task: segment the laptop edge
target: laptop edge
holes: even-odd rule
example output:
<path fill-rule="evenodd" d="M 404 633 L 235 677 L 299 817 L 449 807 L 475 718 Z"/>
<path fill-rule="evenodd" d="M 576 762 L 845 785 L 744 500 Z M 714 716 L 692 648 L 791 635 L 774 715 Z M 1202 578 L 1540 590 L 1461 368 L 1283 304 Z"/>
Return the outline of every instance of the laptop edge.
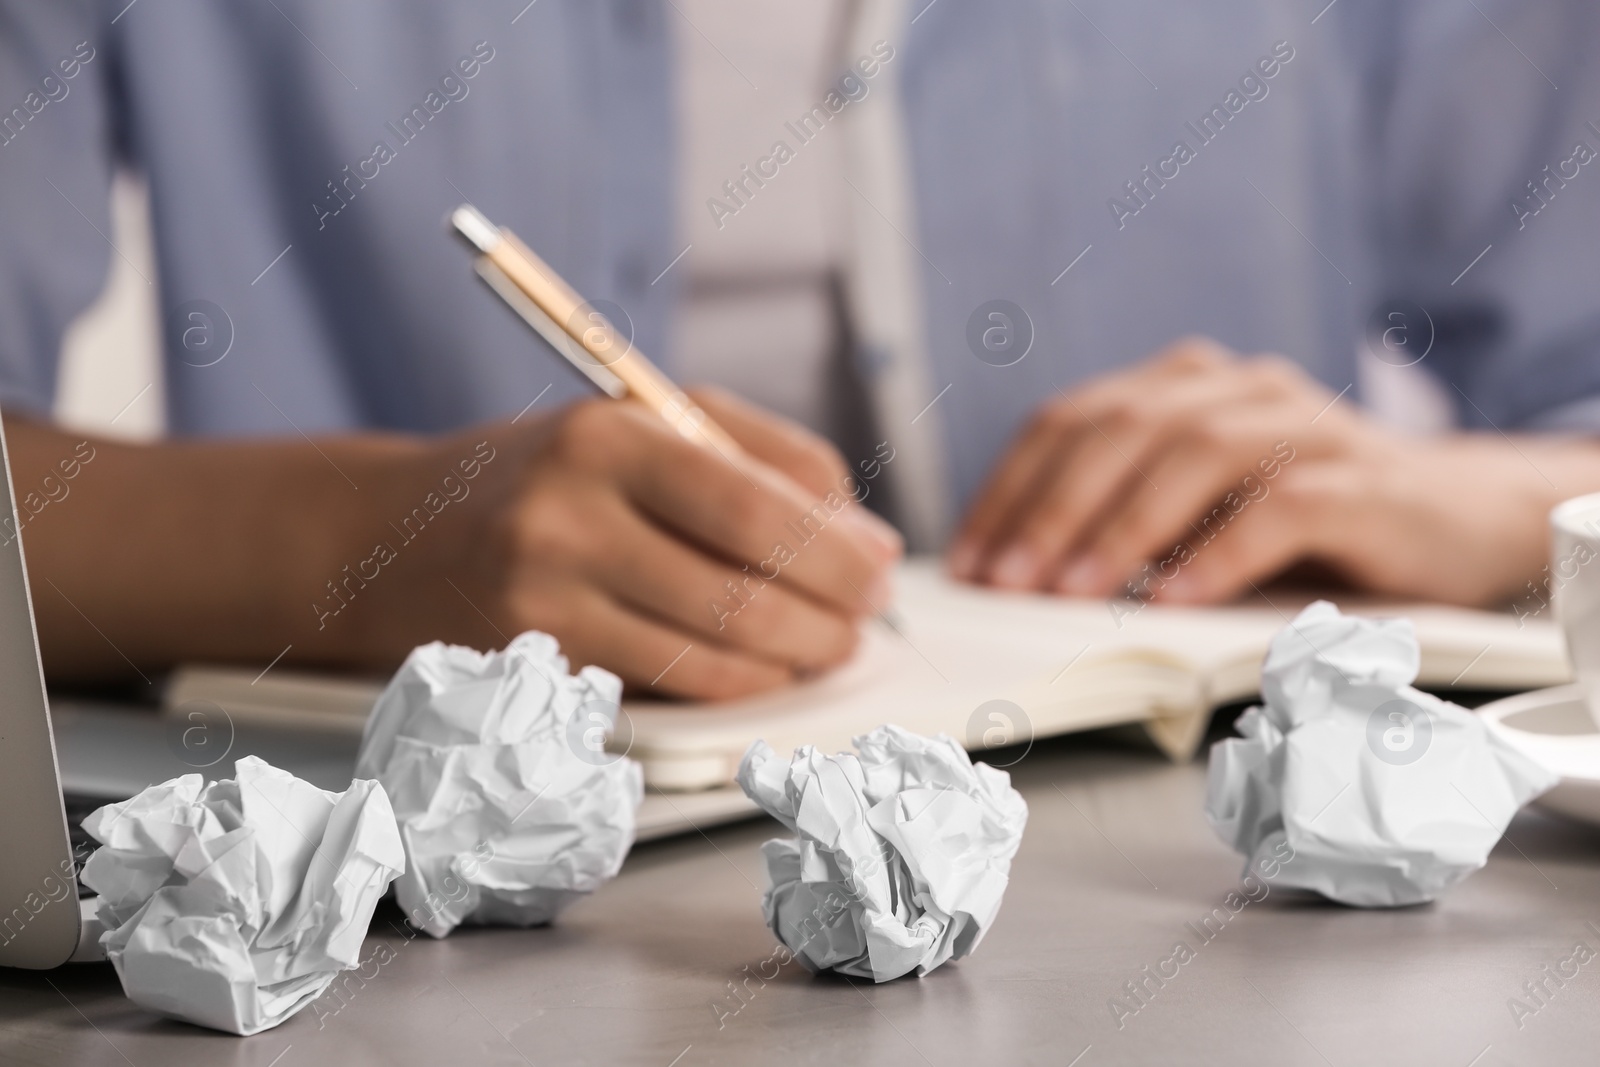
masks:
<path fill-rule="evenodd" d="M 0 965 L 33 969 L 54 968 L 78 956 L 83 926 L 59 774 L 3 425 L 0 425 L 0 478 L 4 478 L 6 510 L 0 522 L 0 642 Z"/>

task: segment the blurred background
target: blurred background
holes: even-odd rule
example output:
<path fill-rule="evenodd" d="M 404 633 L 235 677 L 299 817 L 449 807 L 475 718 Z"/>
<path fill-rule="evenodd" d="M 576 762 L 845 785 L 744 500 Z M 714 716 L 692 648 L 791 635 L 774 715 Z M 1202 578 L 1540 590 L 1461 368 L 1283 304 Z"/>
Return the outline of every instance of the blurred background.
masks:
<path fill-rule="evenodd" d="M 119 254 L 113 256 L 105 290 L 75 323 L 64 338 L 56 414 L 64 426 L 124 439 L 147 440 L 160 437 L 166 428 L 156 292 L 146 279 L 156 279 L 145 187 L 136 177 L 122 173 L 115 182 L 112 195 L 113 239 Z M 1382 363 L 1363 347 L 1359 356 L 1360 383 L 1367 407 L 1386 424 L 1413 432 L 1435 432 L 1450 426 L 1452 405 L 1437 380 L 1418 367 Z M 680 343 L 720 364 L 715 357 L 749 335 L 737 321 L 720 320 L 715 311 L 719 287 L 714 276 L 702 285 L 704 295 L 681 312 L 677 333 Z M 769 310 L 780 327 L 787 309 L 781 300 Z"/>
<path fill-rule="evenodd" d="M 146 190 L 141 182 L 126 174 L 117 177 L 112 196 L 113 233 L 109 236 L 118 253 L 112 256 L 106 287 L 97 301 L 80 316 L 64 337 L 56 415 L 63 424 L 83 431 L 127 439 L 146 440 L 160 436 L 166 427 L 155 265 Z"/>

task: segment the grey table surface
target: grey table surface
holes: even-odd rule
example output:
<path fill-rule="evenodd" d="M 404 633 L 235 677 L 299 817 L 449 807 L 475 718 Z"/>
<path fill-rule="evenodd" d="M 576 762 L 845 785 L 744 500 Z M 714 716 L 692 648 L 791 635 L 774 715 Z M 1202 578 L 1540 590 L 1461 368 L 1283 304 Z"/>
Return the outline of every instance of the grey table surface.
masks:
<path fill-rule="evenodd" d="M 44 973 L 0 971 L 0 1060 L 6 1063 L 292 1067 L 309 1064 L 635 1064 L 657 1067 L 726 1063 L 957 1065 L 974 1063 L 1311 1065 L 1436 1064 L 1452 1067 L 1600 1062 L 1600 956 L 1558 986 L 1545 977 L 1581 942 L 1600 950 L 1600 830 L 1526 810 L 1483 869 L 1435 905 L 1388 911 L 1351 910 L 1281 888 L 1241 910 L 1207 943 L 1189 929 L 1239 887 L 1241 862 L 1215 839 L 1203 818 L 1204 765 L 1172 766 L 1152 755 L 1089 736 L 1038 744 L 1011 770 L 1032 811 L 999 920 L 974 955 L 925 977 L 880 985 L 808 974 L 796 962 L 779 967 L 758 907 L 765 876 L 757 847 L 777 826 L 760 820 L 638 847 L 615 882 L 570 909 L 554 927 L 531 930 L 461 929 L 444 941 L 407 937 L 397 909 L 381 905 L 364 952 L 374 963 L 343 999 L 327 997 L 274 1031 L 242 1039 L 156 1018 L 124 999 L 110 965 L 85 965 Z M 1195 957 L 1119 1027 L 1107 1002 L 1182 940 Z M 1539 1005 L 1523 986 L 1543 979 L 1549 992 Z M 1535 1010 L 1515 1019 L 1513 997 Z"/>

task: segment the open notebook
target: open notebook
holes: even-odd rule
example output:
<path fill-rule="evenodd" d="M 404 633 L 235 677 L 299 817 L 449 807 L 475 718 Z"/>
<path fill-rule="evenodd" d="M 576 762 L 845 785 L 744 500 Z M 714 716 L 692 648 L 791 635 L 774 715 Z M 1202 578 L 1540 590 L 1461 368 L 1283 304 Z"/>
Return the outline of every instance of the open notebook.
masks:
<path fill-rule="evenodd" d="M 1139 724 L 1158 748 L 1177 760 L 1192 756 L 1213 707 L 1256 694 L 1260 663 L 1270 639 L 1311 596 L 1284 592 L 1229 607 L 1186 608 L 993 592 L 951 582 L 930 559 L 906 563 L 898 576 L 894 627 L 877 620 L 867 625 L 857 657 L 830 675 L 782 691 L 718 705 L 631 700 L 624 705 L 633 727 L 629 755 L 643 763 L 647 784 L 658 792 L 683 793 L 727 787 L 750 740 L 763 737 L 781 752 L 808 742 L 830 752 L 848 748 L 852 737 L 888 721 L 927 734 L 944 732 L 974 749 L 1116 724 Z M 1559 630 L 1548 620 L 1519 621 L 1511 614 L 1340 598 L 1344 611 L 1410 617 L 1415 623 L 1422 650 L 1421 686 L 1514 690 L 1561 684 L 1570 678 Z M 274 671 L 256 681 L 254 671 L 190 666 L 176 672 L 164 698 L 169 710 L 195 699 L 213 701 L 238 720 L 359 733 L 382 682 Z M 662 807 L 668 820 L 699 803 L 684 796 Z"/>

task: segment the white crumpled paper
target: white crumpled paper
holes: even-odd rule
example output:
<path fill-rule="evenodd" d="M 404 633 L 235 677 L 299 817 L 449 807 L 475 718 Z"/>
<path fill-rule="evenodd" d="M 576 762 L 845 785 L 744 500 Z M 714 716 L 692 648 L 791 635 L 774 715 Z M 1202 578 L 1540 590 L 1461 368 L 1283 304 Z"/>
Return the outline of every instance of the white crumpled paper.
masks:
<path fill-rule="evenodd" d="M 589 665 L 573 677 L 554 637 L 532 631 L 516 637 L 506 650 L 487 653 L 437 642 L 414 649 L 380 697 L 368 721 L 356 772 L 378 778 L 389 792 L 400 825 L 408 866 L 396 886 L 398 901 L 413 924 L 439 938 L 463 922 L 528 926 L 550 922 L 563 908 L 616 874 L 633 842 L 636 811 L 643 794 L 641 769 L 635 762 L 603 751 L 604 736 L 615 725 L 622 685 L 612 673 Z"/>
<path fill-rule="evenodd" d="M 798 835 L 797 839 L 772 839 L 763 844 L 771 884 L 763 899 L 763 912 L 774 934 L 808 969 L 886 981 L 908 974 L 924 975 L 951 959 L 971 954 L 996 917 L 1027 817 L 1027 805 L 1003 771 L 970 761 L 965 751 L 949 737 L 926 738 L 889 724 L 853 741 L 859 754 L 822 755 L 809 745 L 796 750 L 789 761 L 778 757 L 764 740 L 750 745 L 736 778 L 748 796 Z"/>
<path fill-rule="evenodd" d="M 1263 706 L 1249 709 L 1236 724 L 1243 738 L 1221 741 L 1211 749 L 1206 815 L 1222 840 L 1249 858 L 1246 871 L 1288 843 L 1292 860 L 1281 863 L 1275 882 L 1315 890 L 1333 900 L 1356 906 L 1400 906 L 1430 901 L 1480 867 L 1519 807 L 1557 783 L 1555 777 L 1499 739 L 1472 712 L 1410 687 L 1419 669 L 1419 651 L 1410 620 L 1344 617 L 1332 603 L 1318 601 L 1275 636 L 1262 669 Z"/>
<path fill-rule="evenodd" d="M 383 788 L 373 781 L 354 781 L 345 793 L 326 792 L 252 756 L 236 761 L 236 778 L 205 785 L 201 774 L 190 774 L 148 788 L 130 800 L 98 809 L 84 821 L 84 829 L 103 845 L 88 859 L 81 880 L 99 893 L 98 919 L 107 930 L 100 939 L 129 997 L 145 1009 L 244 1036 L 278 1025 L 320 995 L 340 971 L 356 967 L 375 905 L 404 863 L 395 821 Z"/>

